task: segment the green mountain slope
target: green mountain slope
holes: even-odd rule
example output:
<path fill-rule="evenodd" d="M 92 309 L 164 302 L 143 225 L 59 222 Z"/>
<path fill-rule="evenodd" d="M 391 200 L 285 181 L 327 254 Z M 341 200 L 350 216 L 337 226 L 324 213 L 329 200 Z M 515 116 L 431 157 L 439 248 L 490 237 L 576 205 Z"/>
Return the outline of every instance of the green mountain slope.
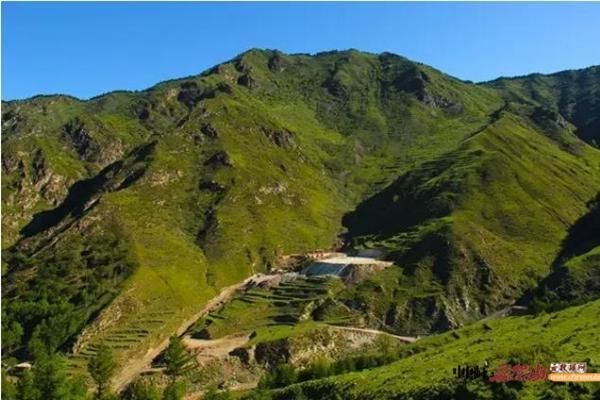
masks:
<path fill-rule="evenodd" d="M 600 204 L 598 196 L 594 201 L 590 202 L 590 210 L 570 228 L 567 236 L 563 241 L 561 250 L 554 261 L 551 273 L 545 278 L 531 295 L 525 295 L 521 302 L 532 304 L 533 308 L 546 310 L 561 308 L 568 304 L 581 304 L 587 301 L 597 298 L 600 293 L 600 235 Z"/>
<path fill-rule="evenodd" d="M 583 306 L 573 307 L 559 312 L 537 316 L 513 317 L 479 322 L 455 331 L 423 339 L 417 343 L 407 346 L 401 359 L 391 364 L 371 369 L 298 384 L 272 393 L 274 399 L 297 399 L 301 398 L 320 399 L 453 399 L 457 398 L 472 399 L 488 398 L 505 399 L 562 399 L 566 398 L 589 399 L 597 398 L 600 388 L 598 384 L 590 383 L 554 384 L 550 382 L 514 382 L 499 384 L 491 383 L 483 378 L 465 381 L 454 376 L 453 369 L 460 365 L 482 366 L 488 360 L 490 375 L 503 363 L 536 365 L 541 364 L 547 368 L 550 363 L 562 360 L 586 360 L 589 371 L 598 371 L 598 337 L 600 302 L 594 301 Z"/>
<path fill-rule="evenodd" d="M 577 135 L 587 142 L 600 147 L 600 102 L 600 79 L 599 66 L 573 71 L 565 71 L 549 75 L 534 74 L 524 77 L 509 79 L 503 78 L 487 83 L 486 86 L 493 87 L 503 91 L 508 98 L 540 107 L 546 108 L 552 112 L 557 113 L 577 127 Z"/>
<path fill-rule="evenodd" d="M 526 121 L 512 114 L 504 113 L 497 121 L 464 142 L 456 149 L 407 173 L 382 191 L 359 205 L 356 211 L 346 216 L 345 223 L 356 246 L 388 248 L 389 256 L 404 269 L 399 278 L 414 282 L 414 286 L 431 288 L 429 292 L 423 291 L 417 300 L 401 292 L 394 293 L 374 310 L 395 329 L 401 329 L 412 315 L 424 309 L 423 322 L 442 329 L 459 325 L 474 317 L 478 318 L 512 302 L 517 294 L 536 285 L 537 280 L 545 276 L 557 253 L 567 228 L 585 211 L 585 201 L 596 194 L 599 183 L 597 152 L 589 149 L 585 155 L 575 156 L 561 150 L 561 145 L 534 131 Z M 364 296 L 368 288 L 357 288 L 356 296 Z"/>
<path fill-rule="evenodd" d="M 554 104 L 553 90 L 540 102 L 521 88 L 519 80 L 481 85 L 465 83 L 426 66 L 389 53 L 377 55 L 352 51 L 290 56 L 276 51 L 251 50 L 198 76 L 164 82 L 142 92 L 114 92 L 86 101 L 63 96 L 46 96 L 2 104 L 3 298 L 3 347 L 7 354 L 25 359 L 42 349 L 75 352 L 77 369 L 102 344 L 110 344 L 121 360 L 135 359 L 168 337 L 222 288 L 276 265 L 281 255 L 334 246 L 345 229 L 349 245 L 386 248 L 397 266 L 339 295 L 341 301 L 365 314 L 365 322 L 399 332 L 440 330 L 477 319 L 510 304 L 547 275 L 570 226 L 586 212 L 586 204 L 600 189 L 600 151 L 583 141 L 594 136 L 595 108 L 580 106 L 571 115 Z M 577 104 L 593 103 L 596 93 L 580 87 L 571 94 Z M 588 80 L 598 79 L 598 68 L 571 73 Z"/>

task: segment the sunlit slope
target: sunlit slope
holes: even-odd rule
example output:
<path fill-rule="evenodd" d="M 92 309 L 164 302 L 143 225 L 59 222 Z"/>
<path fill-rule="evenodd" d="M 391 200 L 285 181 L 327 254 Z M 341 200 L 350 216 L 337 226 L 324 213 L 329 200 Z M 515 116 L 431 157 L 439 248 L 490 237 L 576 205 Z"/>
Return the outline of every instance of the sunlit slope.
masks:
<path fill-rule="evenodd" d="M 506 97 L 520 102 L 542 107 L 558 113 L 564 118 L 577 126 L 577 136 L 599 148 L 600 141 L 600 67 L 596 66 L 579 70 L 564 71 L 548 75 L 532 74 L 524 77 L 512 78 L 501 78 L 484 84 L 485 86 L 496 88 L 503 92 Z"/>
<path fill-rule="evenodd" d="M 589 205 L 589 211 L 571 226 L 567 235 L 561 244 L 561 249 L 553 263 L 551 273 L 543 280 L 535 291 L 524 296 L 521 302 L 530 305 L 535 311 L 560 309 L 570 304 L 581 304 L 587 301 L 598 298 L 600 291 L 600 198 L 596 197 Z"/>
<path fill-rule="evenodd" d="M 27 360 L 38 347 L 91 354 L 100 343 L 109 343 L 123 360 L 143 353 L 170 334 L 223 287 L 271 267 L 280 255 L 333 246 L 347 225 L 356 243 L 387 247 L 398 266 L 391 270 L 382 302 L 368 302 L 367 313 L 397 331 L 409 321 L 416 330 L 440 329 L 485 315 L 509 303 L 548 271 L 568 226 L 585 213 L 585 204 L 598 190 L 598 152 L 575 137 L 575 126 L 567 123 L 554 130 L 555 115 L 536 117 L 535 107 L 490 86 L 467 84 L 433 69 L 387 52 L 379 55 L 350 51 L 291 56 L 275 51 L 251 50 L 198 76 L 165 82 L 142 92 L 114 92 L 86 101 L 56 95 L 3 104 L 2 200 L 4 297 L 3 346 L 7 353 Z M 371 280 L 357 290 L 360 295 L 376 297 Z"/>
<path fill-rule="evenodd" d="M 560 142 L 554 141 L 514 114 L 504 113 L 497 121 L 476 135 L 466 140 L 456 149 L 405 174 L 385 189 L 359 205 L 356 211 L 346 216 L 345 223 L 355 244 L 372 247 L 384 247 L 390 251 L 388 257 L 401 266 L 397 279 L 411 287 L 430 288 L 410 295 L 405 291 L 390 291 L 388 296 L 374 296 L 368 303 L 379 318 L 396 329 L 405 329 L 407 320 L 418 321 L 415 331 L 455 326 L 511 304 L 526 289 L 535 287 L 538 281 L 548 274 L 569 228 L 586 210 L 586 204 L 600 189 L 599 152 L 587 145 L 581 155 L 574 155 L 562 149 Z M 366 284 L 354 290 L 354 297 L 367 296 L 375 288 Z"/>
<path fill-rule="evenodd" d="M 465 365 L 482 367 L 486 359 L 490 364 L 490 373 L 499 365 L 506 362 L 535 365 L 539 363 L 547 368 L 551 362 L 566 360 L 578 360 L 587 362 L 589 371 L 598 371 L 600 355 L 597 344 L 600 339 L 600 322 L 597 317 L 600 312 L 600 300 L 582 306 L 574 307 L 555 313 L 536 316 L 514 317 L 483 321 L 455 331 L 422 339 L 415 344 L 408 345 L 401 360 L 378 368 L 311 381 L 273 392 L 275 399 L 298 398 L 300 393 L 311 399 L 435 399 L 471 398 L 532 399 L 546 398 L 555 399 L 563 398 L 594 399 L 600 389 L 598 384 L 553 384 L 549 382 L 515 382 L 507 384 L 489 383 L 481 378 L 465 382 L 453 376 L 453 368 Z"/>

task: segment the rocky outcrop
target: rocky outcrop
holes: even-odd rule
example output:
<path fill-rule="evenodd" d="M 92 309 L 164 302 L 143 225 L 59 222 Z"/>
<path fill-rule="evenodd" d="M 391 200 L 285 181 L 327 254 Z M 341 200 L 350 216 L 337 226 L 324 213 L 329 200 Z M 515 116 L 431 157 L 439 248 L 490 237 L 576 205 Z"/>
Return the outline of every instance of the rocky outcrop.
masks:
<path fill-rule="evenodd" d="M 216 73 L 217 74 L 222 77 L 226 80 L 232 83 L 235 83 L 237 79 L 237 74 L 234 68 L 231 64 L 225 63 L 227 64 L 221 64 L 216 67 L 214 69 Z"/>
<path fill-rule="evenodd" d="M 464 106 L 458 101 L 450 99 L 443 95 L 436 93 L 432 85 L 431 79 L 427 73 L 417 67 L 411 67 L 397 77 L 391 84 L 398 89 L 413 94 L 418 100 L 429 107 L 441 109 L 451 115 L 456 115 L 461 114 L 464 110 Z"/>
<path fill-rule="evenodd" d="M 204 163 L 204 165 L 209 166 L 216 167 L 220 166 L 225 167 L 232 167 L 233 163 L 229 155 L 224 151 L 219 151 L 212 156 L 207 160 Z"/>
<path fill-rule="evenodd" d="M 299 147 L 294 137 L 293 133 L 285 129 L 276 129 L 262 127 L 263 134 L 273 143 L 277 146 L 287 150 L 293 150 Z"/>
<path fill-rule="evenodd" d="M 256 81 L 250 73 L 246 73 L 238 78 L 237 82 L 239 85 L 247 87 L 247 88 L 252 89 L 256 87 Z"/>
<path fill-rule="evenodd" d="M 213 193 L 220 194 L 224 193 L 226 189 L 227 188 L 223 185 L 214 180 L 202 180 L 199 184 L 199 189 L 209 191 Z"/>
<path fill-rule="evenodd" d="M 18 111 L 18 107 L 17 109 L 13 109 L 6 112 L 2 114 L 2 127 L 3 135 L 17 130 L 19 126 L 23 119 L 22 115 Z"/>
<path fill-rule="evenodd" d="M 202 100 L 208 96 L 210 96 L 210 92 L 204 87 L 199 85 L 193 81 L 185 82 L 180 85 L 181 90 L 179 92 L 177 96 L 177 100 L 182 103 L 191 110 Z"/>
<path fill-rule="evenodd" d="M 270 58 L 268 62 L 268 67 L 271 72 L 277 72 L 279 73 L 285 71 L 287 67 L 287 64 L 283 57 L 279 54 L 276 54 Z"/>
<path fill-rule="evenodd" d="M 201 125 L 200 130 L 201 134 L 206 137 L 212 139 L 216 139 L 219 137 L 219 133 L 217 129 L 212 125 L 208 123 L 205 123 Z"/>
<path fill-rule="evenodd" d="M 76 118 L 65 125 L 63 129 L 63 137 L 76 152 L 83 161 L 93 161 L 97 160 L 100 147 L 96 141 L 92 137 L 84 122 L 77 118 Z"/>
<path fill-rule="evenodd" d="M 132 184 L 134 180 L 141 178 L 150 161 L 156 142 L 151 142 L 135 149 L 124 159 L 111 164 L 94 177 L 76 182 L 69 189 L 68 193 L 60 205 L 53 209 L 41 212 L 35 215 L 31 221 L 21 230 L 21 234 L 28 237 L 44 231 L 69 224 L 71 218 L 76 219 L 80 217 L 97 204 L 101 196 L 107 192 L 120 190 Z"/>

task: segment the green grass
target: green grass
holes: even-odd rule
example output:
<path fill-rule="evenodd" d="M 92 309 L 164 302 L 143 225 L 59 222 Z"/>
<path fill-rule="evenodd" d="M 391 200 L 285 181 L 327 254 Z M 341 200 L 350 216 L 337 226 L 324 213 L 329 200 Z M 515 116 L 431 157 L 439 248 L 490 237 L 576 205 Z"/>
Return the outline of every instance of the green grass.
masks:
<path fill-rule="evenodd" d="M 224 336 L 243 333 L 249 334 L 254 333 L 251 343 L 275 340 L 316 328 L 320 324 L 313 320 L 311 313 L 314 304 L 334 295 L 344 286 L 339 280 L 332 278 L 299 278 L 295 280 L 283 282 L 274 288 L 268 289 L 253 288 L 241 293 L 225 305 L 218 311 L 212 313 L 198 321 L 192 329 L 192 334 L 205 333 L 212 339 L 217 339 Z"/>
<path fill-rule="evenodd" d="M 600 310 L 600 300 L 584 305 L 567 309 L 561 312 L 536 316 L 514 317 L 482 321 L 452 332 L 425 338 L 405 348 L 405 356 L 397 362 L 371 370 L 347 374 L 301 384 L 302 391 L 310 398 L 331 399 L 343 398 L 348 399 L 370 398 L 385 399 L 411 398 L 418 399 L 444 398 L 453 395 L 460 382 L 453 376 L 452 369 L 458 365 L 482 365 L 486 359 L 491 365 L 491 372 L 500 364 L 508 362 L 513 363 L 542 364 L 547 368 L 550 362 L 573 360 L 588 362 L 588 371 L 600 371 L 600 353 L 597 346 L 600 333 L 600 323 L 597 317 Z M 518 399 L 534 399 L 549 394 L 548 390 L 569 389 L 558 384 L 532 382 L 514 386 L 518 389 Z M 475 382 L 467 384 L 467 389 L 477 398 L 491 398 L 499 388 L 491 384 Z M 598 384 L 583 384 L 584 391 L 598 390 Z M 275 392 L 275 398 L 285 398 L 285 393 L 292 393 L 291 389 Z"/>
<path fill-rule="evenodd" d="M 600 189 L 600 152 L 580 141 L 573 126 L 549 133 L 530 115 L 537 106 L 549 107 L 557 93 L 540 88 L 544 102 L 530 102 L 520 84 L 509 90 L 495 85 L 469 85 L 433 69 L 390 54 L 377 55 L 352 51 L 292 56 L 254 49 L 213 70 L 198 76 L 165 82 L 140 93 L 114 92 L 86 101 L 54 96 L 4 103 L 3 153 L 20 167 L 3 169 L 3 234 L 3 246 L 21 255 L 66 236 L 87 238 L 108 230 L 126 241 L 136 267 L 126 280 L 106 288 L 112 300 L 95 324 L 102 327 L 87 339 L 92 347 L 112 337 L 114 325 L 134 333 L 141 321 L 128 315 L 112 321 L 121 304 L 135 304 L 136 314 L 161 308 L 168 312 L 159 324 L 142 324 L 148 335 L 117 348 L 121 360 L 144 353 L 147 348 L 172 334 L 181 321 L 200 310 L 221 288 L 274 265 L 280 255 L 332 246 L 347 226 L 357 245 L 388 247 L 397 266 L 382 275 L 338 295 L 345 300 L 360 298 L 366 300 L 365 324 L 376 325 L 390 314 L 393 320 L 386 329 L 415 331 L 468 322 L 513 301 L 546 273 L 570 225 L 585 212 L 585 203 Z M 109 184 L 93 196 L 99 203 L 82 215 L 67 215 L 55 227 L 19 243 L 19 232 L 38 212 L 58 206 L 77 180 L 106 178 Z M 239 326 L 252 325 L 245 314 L 251 306 L 264 321 L 272 319 L 271 312 L 294 313 L 298 292 L 282 294 L 289 305 L 232 302 L 230 318 L 239 318 Z M 65 125 L 78 118 L 99 150 L 93 157 L 82 156 L 64 136 Z M 35 184 L 33 155 L 37 149 L 45 156 L 44 177 L 55 183 L 51 194 Z M 338 305 L 321 309 L 323 317 L 343 323 L 357 314 Z M 364 230 L 349 225 L 346 213 L 367 208 Z M 136 160 L 128 151 L 155 142 L 148 159 Z M 218 151 L 225 152 L 233 165 L 205 165 Z M 98 175 L 110 162 L 119 167 L 115 176 Z M 395 209 L 395 196 L 406 192 L 408 206 Z M 215 139 L 199 133 L 207 123 L 219 133 Z M 391 212 L 383 217 L 368 213 L 369 205 Z M 70 300 L 88 316 L 95 306 L 79 304 L 76 298 Z M 278 144 L 269 134 L 291 138 L 292 145 Z M 2 265 L 9 279 L 22 265 Z M 594 96 L 594 87 L 580 90 L 582 101 Z M 257 327 L 276 337 L 289 328 L 284 326 L 271 333 L 262 324 Z M 283 69 L 268 67 L 275 56 L 280 58 Z M 582 120 L 582 128 L 593 128 L 592 118 Z M 229 330 L 215 322 L 214 329 L 223 335 Z M 118 222 L 118 229 L 104 223 L 110 217 Z M 253 83 L 245 86 L 236 82 L 244 76 Z M 65 280 L 82 275 L 80 270 Z M 21 344 L 27 346 L 28 331 Z M 386 295 L 378 296 L 379 285 Z"/>
<path fill-rule="evenodd" d="M 402 290 L 383 297 L 366 286 L 348 289 L 347 298 L 366 299 L 371 313 L 381 320 L 394 316 L 389 323 L 395 329 L 406 332 L 407 326 L 418 331 L 459 326 L 511 303 L 527 290 L 535 288 L 539 281 L 548 274 L 569 228 L 586 210 L 586 202 L 595 196 L 600 187 L 599 153 L 588 146 L 584 154 L 576 155 L 562 150 L 560 144 L 534 131 L 522 118 L 507 114 L 476 135 L 462 142 L 456 149 L 419 166 L 361 204 L 345 221 L 354 242 L 358 246 L 387 248 L 391 252 L 389 256 L 403 269 L 396 287 L 415 286 L 423 288 L 433 283 L 440 285 L 441 290 L 425 301 L 422 296 L 408 295 Z M 422 315 L 422 308 L 426 308 L 427 317 Z"/>

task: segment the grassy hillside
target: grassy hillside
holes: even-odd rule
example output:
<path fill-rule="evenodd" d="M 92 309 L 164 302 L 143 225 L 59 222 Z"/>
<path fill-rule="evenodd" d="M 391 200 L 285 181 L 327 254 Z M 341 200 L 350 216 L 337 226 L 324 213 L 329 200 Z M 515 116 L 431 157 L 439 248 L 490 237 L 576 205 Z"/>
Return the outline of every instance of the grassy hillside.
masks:
<path fill-rule="evenodd" d="M 483 85 L 467 84 L 429 67 L 389 53 L 379 55 L 350 51 L 291 56 L 275 51 L 251 50 L 198 76 L 165 82 L 141 92 L 114 92 L 85 101 L 63 96 L 48 96 L 3 103 L 2 203 L 3 209 L 3 298 L 3 347 L 8 355 L 24 360 L 41 350 L 75 352 L 74 365 L 80 368 L 102 343 L 111 346 L 122 360 L 135 358 L 173 333 L 182 322 L 199 310 L 223 287 L 275 265 L 280 255 L 333 246 L 343 233 L 356 246 L 385 247 L 397 266 L 338 295 L 345 305 L 364 314 L 366 324 L 400 332 L 443 329 L 480 318 L 511 303 L 548 273 L 570 226 L 586 212 L 586 204 L 600 189 L 600 152 L 585 142 L 594 130 L 595 109 L 578 105 L 572 114 L 553 104 L 555 91 L 548 89 L 543 102 L 521 87 L 520 80 Z M 586 104 L 596 98 L 582 86 L 571 94 L 577 104 Z M 574 81 L 596 79 L 597 68 L 572 73 Z M 322 317 L 337 316 L 339 310 L 322 308 Z"/>
<path fill-rule="evenodd" d="M 565 71 L 549 75 L 533 74 L 528 76 L 510 79 L 502 78 L 485 84 L 485 86 L 497 88 L 503 92 L 509 98 L 524 103 L 532 104 L 560 114 L 565 119 L 577 126 L 577 133 L 579 137 L 597 147 L 600 146 L 600 110 L 599 106 L 600 92 L 600 67 L 595 66 L 590 68 L 572 71 Z"/>
<path fill-rule="evenodd" d="M 599 297 L 600 291 L 600 238 L 598 234 L 600 230 L 600 203 L 598 197 L 593 201 L 591 201 L 589 210 L 584 216 L 577 220 L 569 230 L 568 234 L 562 243 L 561 249 L 553 263 L 552 271 L 531 294 L 525 295 L 521 302 L 531 305 L 535 310 L 548 310 L 559 309 L 569 304 L 581 304 Z"/>
<path fill-rule="evenodd" d="M 536 286 L 538 280 L 545 276 L 558 252 L 566 231 L 585 211 L 585 200 L 593 197 L 600 183 L 598 171 L 600 159 L 594 149 L 586 149 L 585 155 L 575 156 L 561 150 L 560 144 L 532 130 L 527 121 L 512 114 L 504 113 L 493 124 L 465 141 L 456 149 L 405 174 L 385 189 L 359 205 L 356 211 L 346 216 L 345 223 L 356 246 L 387 248 L 390 252 L 388 257 L 403 269 L 395 275 L 399 282 L 408 282 L 421 293 L 416 294 L 388 287 L 383 297 L 375 294 L 374 312 L 393 329 L 406 329 L 406 322 L 416 315 L 420 323 L 415 330 L 440 329 L 456 326 L 509 304 L 526 289 Z M 353 288 L 353 297 L 369 296 L 369 292 L 379 286 Z"/>
<path fill-rule="evenodd" d="M 561 360 L 579 360 L 588 362 L 588 371 L 599 371 L 598 360 L 600 356 L 597 345 L 600 325 L 597 317 L 600 310 L 600 301 L 594 301 L 582 306 L 572 307 L 556 313 L 542 314 L 538 316 L 514 317 L 482 321 L 458 330 L 426 338 L 403 349 L 404 356 L 397 362 L 373 369 L 298 384 L 272 393 L 273 399 L 362 399 L 366 398 L 387 399 L 440 399 L 463 398 L 533 399 L 544 398 L 554 399 L 565 398 L 592 399 L 599 394 L 600 387 L 593 383 L 567 384 L 544 382 L 532 382 L 492 383 L 479 379 L 465 382 L 453 376 L 453 369 L 460 365 L 482 365 L 487 359 L 492 373 L 502 363 L 535 365 L 539 363 L 548 368 L 549 363 Z"/>

